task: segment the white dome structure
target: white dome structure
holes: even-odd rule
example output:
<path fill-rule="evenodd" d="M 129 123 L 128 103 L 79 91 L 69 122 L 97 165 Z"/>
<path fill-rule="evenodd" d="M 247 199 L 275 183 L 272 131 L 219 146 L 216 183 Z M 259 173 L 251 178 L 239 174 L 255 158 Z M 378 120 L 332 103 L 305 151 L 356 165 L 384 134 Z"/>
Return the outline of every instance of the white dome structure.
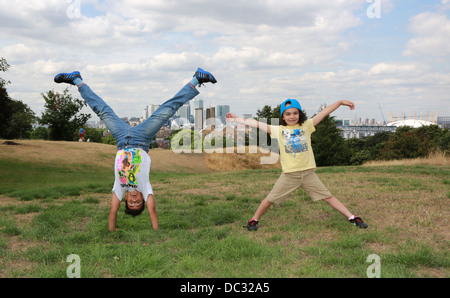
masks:
<path fill-rule="evenodd" d="M 424 126 L 428 126 L 436 124 L 434 123 L 429 121 L 412 119 L 404 119 L 406 120 L 401 120 L 393 122 L 388 123 L 387 126 L 397 126 L 395 127 L 407 126 L 415 128 L 418 128 Z"/>
<path fill-rule="evenodd" d="M 407 118 L 405 113 L 398 113 L 396 118 L 392 112 L 388 113 L 389 121 L 388 126 L 392 126 L 399 127 L 406 126 L 414 128 L 418 128 L 424 126 L 436 125 L 436 119 L 438 114 L 438 110 L 434 113 L 427 112 L 426 116 L 422 119 L 422 111 L 419 118 L 418 113 L 414 112 L 414 117 L 409 112 Z"/>

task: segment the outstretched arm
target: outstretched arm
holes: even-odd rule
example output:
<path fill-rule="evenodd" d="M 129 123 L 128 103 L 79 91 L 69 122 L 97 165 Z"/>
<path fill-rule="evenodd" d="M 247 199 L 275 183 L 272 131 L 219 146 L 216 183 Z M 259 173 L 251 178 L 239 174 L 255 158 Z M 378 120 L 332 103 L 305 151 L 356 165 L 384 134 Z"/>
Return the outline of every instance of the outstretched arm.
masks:
<path fill-rule="evenodd" d="M 252 127 L 258 128 L 270 134 L 271 132 L 270 125 L 258 121 L 253 119 L 244 119 L 236 116 L 235 114 L 231 113 L 227 113 L 226 118 L 226 120 L 230 122 L 234 122 Z"/>
<path fill-rule="evenodd" d="M 109 230 L 111 231 L 115 231 L 116 229 L 116 224 L 117 212 L 119 208 L 120 204 L 120 201 L 115 193 L 114 192 L 112 196 L 111 203 L 109 217 Z"/>
<path fill-rule="evenodd" d="M 157 230 L 159 226 L 158 223 L 158 217 L 157 215 L 155 203 L 153 195 L 149 194 L 146 203 L 147 203 L 147 207 L 150 217 L 152 224 L 154 230 Z"/>
<path fill-rule="evenodd" d="M 342 105 L 349 106 L 352 111 L 355 107 L 354 103 L 350 101 L 345 100 L 341 100 L 334 103 L 333 104 L 326 107 L 313 117 L 313 125 L 315 126 L 320 123 L 323 119 L 334 111 Z"/>

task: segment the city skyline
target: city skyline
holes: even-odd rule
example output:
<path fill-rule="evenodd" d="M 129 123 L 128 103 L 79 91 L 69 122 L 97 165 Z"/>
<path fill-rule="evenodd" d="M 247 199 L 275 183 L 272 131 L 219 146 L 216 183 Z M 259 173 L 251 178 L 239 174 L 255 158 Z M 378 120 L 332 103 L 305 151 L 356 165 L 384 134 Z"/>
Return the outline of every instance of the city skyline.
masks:
<path fill-rule="evenodd" d="M 402 112 L 394 113 L 390 111 L 386 115 L 382 115 L 380 119 L 376 117 L 365 118 L 359 117 L 356 114 L 353 118 L 347 117 L 335 117 L 336 120 L 348 120 L 351 124 L 373 125 L 377 124 L 378 125 L 385 124 L 399 120 L 411 119 L 422 120 L 436 123 L 437 118 L 450 117 L 442 115 L 440 117 L 438 112 L 428 112 L 426 113 L 422 112 L 418 113 L 414 112 Z M 230 105 L 212 105 L 209 103 L 207 108 L 205 108 L 205 101 L 202 97 L 198 99 L 194 99 L 184 105 L 176 112 L 175 116 L 188 119 L 193 123 L 195 118 L 195 109 L 199 107 L 203 108 L 203 117 L 206 121 L 206 109 L 211 108 L 215 108 L 216 112 L 216 118 L 221 119 L 222 123 L 225 123 L 225 114 L 232 111 Z M 136 115 L 128 117 L 126 116 L 120 118 L 140 118 L 144 120 L 148 118 L 160 105 L 151 103 L 144 107 L 143 113 L 143 117 L 137 117 Z M 256 117 L 256 110 L 255 113 L 251 113 L 237 114 L 238 117 Z M 189 106 L 189 113 L 190 117 L 187 118 L 185 108 Z M 219 111 L 220 107 L 226 108 L 224 112 Z M 263 108 L 262 106 L 259 110 Z M 275 108 L 276 106 L 271 108 Z"/>

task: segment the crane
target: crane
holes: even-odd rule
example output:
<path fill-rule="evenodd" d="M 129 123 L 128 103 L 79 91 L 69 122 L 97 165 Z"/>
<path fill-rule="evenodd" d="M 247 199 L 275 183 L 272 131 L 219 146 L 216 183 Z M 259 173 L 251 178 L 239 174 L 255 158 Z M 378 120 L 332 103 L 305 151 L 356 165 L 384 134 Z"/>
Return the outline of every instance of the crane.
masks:
<path fill-rule="evenodd" d="M 383 112 L 382 111 L 380 103 L 378 103 L 380 111 L 382 115 L 383 119 L 383 124 L 387 124 L 386 123 Z"/>

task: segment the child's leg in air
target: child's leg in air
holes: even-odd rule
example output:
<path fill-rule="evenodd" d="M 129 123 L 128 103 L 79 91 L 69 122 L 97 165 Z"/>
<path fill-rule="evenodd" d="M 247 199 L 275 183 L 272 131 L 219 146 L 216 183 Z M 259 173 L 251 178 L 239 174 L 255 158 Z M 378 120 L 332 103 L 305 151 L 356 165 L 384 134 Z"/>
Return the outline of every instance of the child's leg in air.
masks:
<path fill-rule="evenodd" d="M 189 84 L 185 85 L 175 96 L 164 103 L 147 119 L 144 122 L 133 128 L 133 138 L 139 138 L 141 143 L 146 141 L 144 140 L 151 140 L 156 134 L 163 125 L 176 113 L 179 108 L 199 94 L 197 90 Z"/>
<path fill-rule="evenodd" d="M 144 122 L 133 128 L 132 136 L 133 140 L 141 143 L 150 141 L 169 118 L 175 114 L 179 108 L 199 94 L 199 92 L 196 88 L 197 85 L 208 82 L 215 83 L 216 81 L 212 74 L 201 69 L 198 69 L 191 82 L 184 86 L 175 96 L 164 103 L 146 120 Z"/>
<path fill-rule="evenodd" d="M 54 81 L 57 83 L 65 83 L 77 86 L 80 93 L 83 98 L 86 102 L 105 124 L 115 139 L 118 145 L 121 141 L 125 139 L 129 133 L 130 129 L 130 126 L 117 116 L 111 108 L 83 82 L 80 72 L 76 71 L 71 73 L 61 73 L 55 76 Z"/>
<path fill-rule="evenodd" d="M 84 84 L 79 86 L 79 91 L 81 95 L 86 102 L 104 123 L 110 131 L 112 135 L 116 140 L 117 144 L 119 144 L 121 139 L 126 138 L 130 130 L 130 126 L 117 116 L 110 106 L 105 102 L 96 94 L 92 91 L 88 85 Z"/>

